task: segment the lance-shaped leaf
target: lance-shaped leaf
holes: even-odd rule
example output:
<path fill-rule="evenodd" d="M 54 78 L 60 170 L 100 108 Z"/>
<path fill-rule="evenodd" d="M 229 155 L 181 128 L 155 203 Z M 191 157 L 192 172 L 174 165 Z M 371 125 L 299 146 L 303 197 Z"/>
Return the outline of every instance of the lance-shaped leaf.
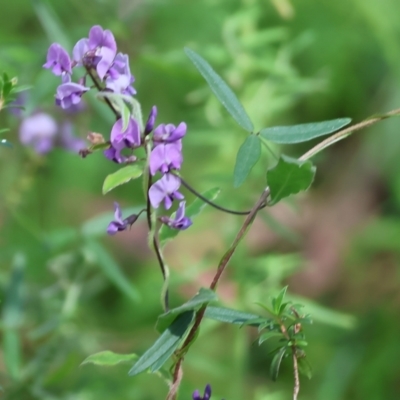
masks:
<path fill-rule="evenodd" d="M 152 372 L 157 371 L 163 365 L 179 346 L 193 322 L 195 313 L 192 311 L 187 311 L 177 317 L 175 321 L 166 329 L 153 345 L 146 351 L 129 371 L 129 375 L 134 376 L 150 368 Z"/>
<path fill-rule="evenodd" d="M 281 126 L 265 128 L 259 132 L 262 137 L 275 143 L 288 144 L 298 143 L 308 141 L 318 137 L 332 133 L 351 123 L 351 118 L 341 118 L 338 119 L 320 122 L 303 124 L 291 126 Z"/>
<path fill-rule="evenodd" d="M 102 193 L 105 194 L 110 191 L 116 187 L 126 183 L 133 179 L 139 178 L 143 173 L 143 165 L 136 164 L 132 165 L 129 165 L 120 169 L 114 173 L 111 174 L 106 177 L 103 184 Z"/>
<path fill-rule="evenodd" d="M 218 299 L 216 294 L 213 290 L 209 289 L 201 288 L 197 294 L 192 298 L 188 301 L 182 305 L 176 308 L 172 309 L 165 313 L 159 316 L 157 322 L 156 329 L 161 332 L 165 330 L 178 315 L 190 310 L 194 311 L 198 311 L 200 308 L 202 306 Z"/>
<path fill-rule="evenodd" d="M 235 166 L 234 171 L 234 187 L 236 188 L 240 186 L 245 180 L 253 167 L 257 162 L 261 154 L 261 142 L 259 136 L 251 134 L 246 139 L 239 149 L 237 154 Z"/>
<path fill-rule="evenodd" d="M 267 171 L 267 181 L 270 191 L 270 200 L 269 204 L 271 205 L 275 204 L 284 198 L 308 189 L 313 181 L 315 175 L 316 169 L 310 161 L 302 162 L 290 157 L 283 155 L 282 154 L 276 166 Z"/>
<path fill-rule="evenodd" d="M 309 379 L 313 378 L 312 377 L 312 368 L 311 366 L 306 359 L 306 358 L 302 357 L 304 358 L 298 358 L 298 365 L 299 371 Z"/>
<path fill-rule="evenodd" d="M 123 362 L 129 362 L 138 359 L 138 355 L 134 354 L 121 354 L 115 353 L 111 351 L 103 351 L 91 355 L 86 358 L 81 364 L 82 365 L 88 364 L 92 364 L 100 366 L 113 366 Z"/>
<path fill-rule="evenodd" d="M 244 108 L 228 85 L 225 82 L 201 56 L 189 48 L 184 48 L 185 52 L 197 69 L 207 82 L 214 94 L 235 120 L 242 128 L 249 132 L 253 132 L 254 128 L 252 123 Z"/>
<path fill-rule="evenodd" d="M 204 208 L 208 204 L 199 198 L 196 198 L 190 205 L 186 207 L 185 214 L 186 217 L 193 218 L 197 216 Z M 162 246 L 166 245 L 166 242 L 174 238 L 179 234 L 180 230 L 178 229 L 173 229 L 164 224 L 163 224 L 160 229 L 159 235 L 159 239 Z M 202 196 L 208 200 L 212 201 L 218 196 L 220 192 L 220 188 L 214 188 L 202 193 Z M 171 214 L 171 218 L 175 218 L 175 213 Z"/>
<path fill-rule="evenodd" d="M 285 345 L 285 347 L 281 347 L 275 355 L 271 363 L 270 370 L 271 377 L 273 381 L 276 381 L 279 373 L 281 363 L 284 356 L 288 349 Z"/>
<path fill-rule="evenodd" d="M 208 306 L 205 312 L 205 318 L 227 323 L 238 325 L 251 325 L 258 326 L 260 322 L 266 320 L 258 315 L 240 311 L 233 309 L 221 307 Z"/>

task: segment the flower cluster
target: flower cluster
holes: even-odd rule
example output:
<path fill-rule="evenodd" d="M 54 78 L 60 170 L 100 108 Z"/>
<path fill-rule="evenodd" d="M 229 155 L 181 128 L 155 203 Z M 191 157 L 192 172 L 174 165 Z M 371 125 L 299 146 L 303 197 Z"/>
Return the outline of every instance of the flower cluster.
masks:
<path fill-rule="evenodd" d="M 151 175 L 154 176 L 158 171 L 162 174 L 161 178 L 151 186 L 148 193 L 150 202 L 153 207 L 157 208 L 163 203 L 166 210 L 170 209 L 175 199 L 180 201 L 178 209 L 174 218 L 164 216 L 159 219 L 171 228 L 183 230 L 191 226 L 192 222 L 189 217 L 185 217 L 185 203 L 183 194 L 179 192 L 181 180 L 173 171 L 180 170 L 183 161 L 182 150 L 182 139 L 186 133 L 186 123 L 182 122 L 177 126 L 170 124 L 160 124 L 153 132 L 152 138 L 153 142 L 153 148 L 150 154 L 149 165 Z M 155 108 L 153 109 L 155 115 Z"/>
<path fill-rule="evenodd" d="M 73 49 L 71 58 L 67 51 L 58 43 L 53 43 L 48 50 L 46 63 L 42 66 L 51 70 L 57 76 L 61 76 L 62 83 L 57 87 L 55 99 L 57 105 L 64 109 L 67 109 L 79 103 L 83 94 L 91 89 L 85 85 L 86 78 L 86 74 L 76 82 L 72 82 L 72 71 L 74 67 L 83 66 L 88 74 L 93 77 L 94 72 L 103 84 L 105 89 L 116 93 L 132 95 L 136 93 L 135 89 L 131 86 L 134 82 L 134 78 L 130 71 L 128 55 L 117 52 L 116 40 L 110 30 L 105 30 L 101 27 L 97 25 L 90 28 L 89 37 L 81 39 L 77 42 Z"/>

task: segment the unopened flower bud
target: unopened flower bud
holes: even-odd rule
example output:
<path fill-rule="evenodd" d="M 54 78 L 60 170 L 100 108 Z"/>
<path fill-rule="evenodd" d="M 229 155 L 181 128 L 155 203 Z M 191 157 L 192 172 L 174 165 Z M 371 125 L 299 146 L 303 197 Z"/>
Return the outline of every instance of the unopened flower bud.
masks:
<path fill-rule="evenodd" d="M 155 122 L 157 115 L 157 107 L 155 106 L 153 106 L 150 113 L 145 127 L 144 134 L 145 136 L 152 132 L 154 128 Z"/>
<path fill-rule="evenodd" d="M 105 143 L 105 140 L 102 134 L 94 132 L 89 132 L 88 137 L 87 135 L 87 140 L 93 145 L 101 144 Z"/>

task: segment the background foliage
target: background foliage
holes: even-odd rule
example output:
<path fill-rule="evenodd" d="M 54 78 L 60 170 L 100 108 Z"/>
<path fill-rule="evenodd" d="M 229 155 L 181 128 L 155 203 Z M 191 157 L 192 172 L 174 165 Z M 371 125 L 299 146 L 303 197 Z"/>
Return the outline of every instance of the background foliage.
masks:
<path fill-rule="evenodd" d="M 220 186 L 219 202 L 233 209 L 249 208 L 264 185 L 266 163 L 273 165 L 275 159 L 265 154 L 241 188 L 233 188 L 234 156 L 245 137 L 241 129 L 226 114 L 182 51 L 185 45 L 202 54 L 229 83 L 244 104 L 257 128 L 349 117 L 356 121 L 400 106 L 399 74 L 400 58 L 400 4 L 395 0 L 304 0 L 298 3 L 287 0 L 208 0 L 203 2 L 102 0 L 55 2 L 21 0 L 2 4 L 0 16 L 0 69 L 30 85 L 25 114 L 40 109 L 52 113 L 60 122 L 66 118 L 73 120 L 76 134 L 84 138 L 89 130 L 108 134 L 114 116 L 93 99 L 82 114 L 68 117 L 53 106 L 53 94 L 58 80 L 42 69 L 48 45 L 56 40 L 68 49 L 96 23 L 114 31 L 120 49 L 129 54 L 138 94 L 145 115 L 154 103 L 160 110 L 159 122 L 188 122 L 189 130 L 185 140 L 183 174 L 200 191 Z M 105 369 L 90 365 L 79 366 L 88 355 L 103 350 L 142 354 L 157 336 L 153 323 L 161 311 L 159 296 L 162 280 L 152 254 L 147 250 L 145 222 L 115 237 L 104 237 L 115 197 L 126 207 L 139 207 L 143 201 L 139 186 L 125 185 L 102 198 L 101 189 L 104 176 L 116 169 L 99 154 L 83 159 L 59 149 L 42 158 L 18 144 L 18 119 L 2 111 L 0 126 L 12 128 L 5 136 L 15 148 L 0 147 L 0 263 L 2 352 L 0 358 L 0 381 L 5 399 L 103 399 L 113 397 L 143 399 L 163 398 L 166 388 L 163 380 L 151 375 L 127 377 L 132 362 Z M 399 338 L 400 171 L 397 165 L 400 147 L 399 122 L 395 117 L 338 144 L 315 159 L 318 170 L 312 190 L 294 201 L 280 203 L 262 214 L 234 258 L 219 292 L 222 303 L 250 312 L 261 313 L 255 301 L 265 302 L 287 283 L 290 298 L 304 302 L 315 323 L 307 328 L 308 358 L 315 372 L 312 381 L 303 380 L 300 399 L 397 399 L 400 393 Z M 206 322 L 201 335 L 185 361 L 185 377 L 180 398 L 189 398 L 193 389 L 213 384 L 213 398 L 269 400 L 289 398 L 292 385 L 291 364 L 283 365 L 279 380 L 274 384 L 268 375 L 273 339 L 258 347 L 252 329 Z M 179 305 L 208 283 L 216 264 L 240 225 L 240 217 L 222 215 L 209 208 L 189 231 L 182 233 L 166 250 L 172 273 L 172 292 L 181 294 L 170 302 Z M 295 157 L 310 147 L 305 144 L 284 150 Z"/>

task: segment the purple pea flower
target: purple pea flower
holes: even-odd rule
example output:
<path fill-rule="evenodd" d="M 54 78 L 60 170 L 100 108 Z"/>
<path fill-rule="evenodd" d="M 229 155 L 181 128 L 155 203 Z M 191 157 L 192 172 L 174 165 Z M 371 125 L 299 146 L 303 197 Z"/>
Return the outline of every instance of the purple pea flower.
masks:
<path fill-rule="evenodd" d="M 192 396 L 193 400 L 209 400 L 211 396 L 211 386 L 208 384 L 207 384 L 205 389 L 203 397 L 201 397 L 199 391 L 197 390 L 194 391 Z"/>
<path fill-rule="evenodd" d="M 57 125 L 54 119 L 48 114 L 41 112 L 26 118 L 21 123 L 19 131 L 19 137 L 22 144 L 32 146 L 37 153 L 42 154 L 48 153 L 53 148 L 55 136 L 57 135 Z"/>
<path fill-rule="evenodd" d="M 64 109 L 68 109 L 70 107 L 79 103 L 84 92 L 88 91 L 89 88 L 77 83 L 72 82 L 68 82 L 62 84 L 58 86 L 56 94 L 56 105 L 57 105 Z"/>
<path fill-rule="evenodd" d="M 51 69 L 54 75 L 59 76 L 72 73 L 71 64 L 71 60 L 66 50 L 62 46 L 57 43 L 53 43 L 48 50 L 46 63 L 43 66 L 44 68 Z"/>
<path fill-rule="evenodd" d="M 110 235 L 115 235 L 117 232 L 126 230 L 128 226 L 131 226 L 137 219 L 140 213 L 138 215 L 134 214 L 124 219 L 122 219 L 122 213 L 119 204 L 116 202 L 114 202 L 114 209 L 115 211 L 114 216 L 115 220 L 111 221 L 108 226 L 107 229 L 107 233 Z"/>
<path fill-rule="evenodd" d="M 154 128 L 155 122 L 157 115 L 157 107 L 155 106 L 153 106 L 151 110 L 145 127 L 144 134 L 145 136 L 152 132 Z"/>
<path fill-rule="evenodd" d="M 111 131 L 110 138 L 111 143 L 113 148 L 120 152 L 124 148 L 133 148 L 141 146 L 140 128 L 138 122 L 133 118 L 129 118 L 128 126 L 124 132 L 123 129 L 123 123 L 122 119 L 118 119 L 114 124 Z"/>
<path fill-rule="evenodd" d="M 151 205 L 157 209 L 164 200 L 164 206 L 166 210 L 170 209 L 172 205 L 173 199 L 183 200 L 184 196 L 178 191 L 181 183 L 180 179 L 174 175 L 167 173 L 159 180 L 152 185 L 149 190 L 149 197 Z"/>
<path fill-rule="evenodd" d="M 165 223 L 166 224 L 171 228 L 175 229 L 184 230 L 191 226 L 192 222 L 190 218 L 186 217 L 185 216 L 185 201 L 179 202 L 179 206 L 176 212 L 175 218 L 173 219 L 164 216 L 160 218 L 161 222 Z"/>
<path fill-rule="evenodd" d="M 155 175 L 157 171 L 159 171 L 164 174 L 173 169 L 180 169 L 182 164 L 183 158 L 181 151 L 181 145 L 180 141 L 178 142 L 169 143 L 163 144 L 159 144 L 151 151 L 149 164 L 151 174 Z"/>
<path fill-rule="evenodd" d="M 120 53 L 118 53 L 115 58 L 113 63 L 111 67 L 108 71 L 106 81 L 106 87 L 116 93 L 120 93 L 130 95 L 136 95 L 136 90 L 131 86 L 135 79 L 134 78 L 130 71 L 128 55 Z"/>
<path fill-rule="evenodd" d="M 183 121 L 176 127 L 172 124 L 161 124 L 154 130 L 153 135 L 153 142 L 160 142 L 169 143 L 177 141 L 181 139 L 186 133 L 187 126 Z"/>

